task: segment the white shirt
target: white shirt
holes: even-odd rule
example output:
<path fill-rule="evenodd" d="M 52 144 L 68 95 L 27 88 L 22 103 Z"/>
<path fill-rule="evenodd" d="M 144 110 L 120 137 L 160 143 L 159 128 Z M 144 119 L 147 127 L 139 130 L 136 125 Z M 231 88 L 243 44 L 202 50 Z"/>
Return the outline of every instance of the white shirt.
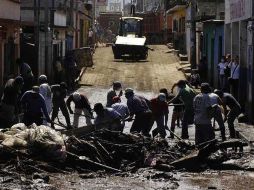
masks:
<path fill-rule="evenodd" d="M 218 104 L 218 100 L 219 96 L 217 94 L 213 93 L 209 93 L 210 102 L 212 106 Z"/>
<path fill-rule="evenodd" d="M 218 65 L 219 69 L 219 73 L 220 75 L 224 75 L 224 70 L 226 66 L 226 64 L 222 62 L 221 61 Z"/>
<path fill-rule="evenodd" d="M 116 103 L 111 106 L 111 107 L 120 114 L 123 119 L 127 118 L 129 115 L 129 111 L 128 106 L 123 103 Z"/>
<path fill-rule="evenodd" d="M 46 106 L 48 113 L 51 113 L 52 109 L 52 102 L 51 95 L 52 95 L 50 86 L 46 83 L 42 84 L 41 84 L 39 88 L 39 93 L 43 96 L 45 100 Z"/>
<path fill-rule="evenodd" d="M 194 118 L 195 124 L 211 124 L 211 120 L 208 115 L 207 108 L 211 106 L 212 106 L 211 103 L 210 98 L 208 94 L 204 94 L 200 93 L 194 99 L 193 105 L 194 107 L 194 114 L 195 112 Z"/>
<path fill-rule="evenodd" d="M 88 37 L 93 37 L 93 31 L 90 30 L 88 34 Z"/>
<path fill-rule="evenodd" d="M 239 79 L 240 67 L 240 65 L 233 62 L 233 64 L 232 62 L 230 69 L 231 67 L 231 78 L 234 79 Z"/>

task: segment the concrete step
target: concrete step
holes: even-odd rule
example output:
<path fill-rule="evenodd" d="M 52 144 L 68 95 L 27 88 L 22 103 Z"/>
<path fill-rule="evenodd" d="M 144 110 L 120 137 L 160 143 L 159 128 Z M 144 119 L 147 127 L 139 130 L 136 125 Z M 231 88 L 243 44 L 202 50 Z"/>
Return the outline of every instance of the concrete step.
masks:
<path fill-rule="evenodd" d="M 189 64 L 189 61 L 179 61 L 180 66 L 181 65 L 185 65 Z"/>
<path fill-rule="evenodd" d="M 169 49 L 173 49 L 173 43 L 168 43 L 167 46 Z"/>
<path fill-rule="evenodd" d="M 188 56 L 184 54 L 179 54 L 180 61 L 188 61 Z"/>
<path fill-rule="evenodd" d="M 185 73 L 190 73 L 191 75 L 191 67 L 185 67 L 181 69 L 183 70 L 182 71 Z"/>
<path fill-rule="evenodd" d="M 173 51 L 175 55 L 179 56 L 179 50 L 174 49 L 171 51 Z"/>
<path fill-rule="evenodd" d="M 254 126 L 252 125 L 247 124 L 243 123 L 239 123 L 235 125 L 237 126 L 235 127 L 237 132 L 239 133 L 240 138 L 242 138 L 248 142 L 250 143 L 254 143 Z"/>

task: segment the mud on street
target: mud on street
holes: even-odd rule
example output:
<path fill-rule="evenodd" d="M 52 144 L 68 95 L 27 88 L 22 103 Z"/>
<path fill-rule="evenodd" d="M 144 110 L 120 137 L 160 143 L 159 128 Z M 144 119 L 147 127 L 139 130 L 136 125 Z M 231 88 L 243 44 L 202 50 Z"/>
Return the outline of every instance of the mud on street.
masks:
<path fill-rule="evenodd" d="M 0 189 L 92 189 L 98 190 L 107 189 L 115 190 L 120 189 L 185 189 L 189 190 L 196 189 L 254 189 L 254 185 L 253 181 L 254 177 L 253 171 L 254 167 L 253 158 L 249 147 L 245 147 L 242 154 L 229 149 L 230 159 L 217 168 L 211 169 L 207 169 L 207 165 L 201 165 L 199 171 L 191 172 L 184 169 L 178 170 L 170 168 L 162 170 L 155 170 L 152 165 L 153 158 L 149 163 L 151 167 L 143 168 L 138 169 L 135 173 L 127 172 L 128 173 L 106 174 L 102 172 L 87 172 L 82 173 L 74 172 L 67 172 L 62 173 L 58 172 L 49 174 L 48 184 L 41 181 L 37 181 L 32 185 L 27 185 L 25 176 L 18 175 L 18 178 L 2 177 L 9 174 L 1 173 L 0 182 Z M 135 90 L 137 94 L 143 95 L 148 98 L 154 97 L 160 88 L 164 88 L 170 89 L 173 84 L 180 79 L 184 78 L 183 74 L 177 70 L 178 60 L 176 56 L 168 51 L 167 46 L 150 46 L 154 51 L 149 51 L 148 60 L 135 62 L 129 60 L 115 61 L 110 47 L 98 47 L 94 56 L 94 66 L 86 69 L 81 81 L 79 91 L 85 93 L 93 106 L 96 102 L 106 103 L 106 95 L 113 81 L 117 80 L 122 82 L 124 88 L 131 87 Z M 194 144 L 194 126 L 189 126 L 190 141 Z M 213 156 L 218 156 L 221 162 L 229 155 L 220 155 L 216 152 Z M 128 122 L 123 132 L 128 134 L 131 124 Z M 178 142 L 167 138 L 167 142 L 172 146 Z M 85 118 L 80 118 L 80 126 L 85 126 Z M 171 119 L 172 109 L 170 109 L 168 125 L 170 127 Z M 176 128 L 176 132 L 180 137 L 181 128 Z M 59 121 L 65 121 L 61 115 Z M 216 132 L 217 137 L 219 138 L 219 132 Z M 127 101 L 124 97 L 122 101 Z M 178 154 L 171 154 L 173 156 Z"/>

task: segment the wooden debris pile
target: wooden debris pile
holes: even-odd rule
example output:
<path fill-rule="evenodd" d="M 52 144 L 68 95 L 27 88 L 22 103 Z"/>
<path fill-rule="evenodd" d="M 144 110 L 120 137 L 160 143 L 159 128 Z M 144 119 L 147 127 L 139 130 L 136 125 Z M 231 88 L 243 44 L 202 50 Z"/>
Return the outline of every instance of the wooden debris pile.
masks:
<path fill-rule="evenodd" d="M 164 169 L 168 170 L 173 168 L 167 164 L 177 159 L 181 158 L 187 150 L 182 145 L 176 144 L 169 144 L 166 140 L 162 139 L 153 139 L 145 137 L 139 134 L 126 134 L 114 131 L 104 129 L 95 132 L 87 136 L 82 137 L 78 138 L 72 136 L 67 140 L 66 145 L 67 153 L 72 163 L 77 162 L 83 162 L 82 166 L 92 169 L 104 169 L 114 171 L 136 171 L 138 168 L 151 166 L 160 169 Z"/>

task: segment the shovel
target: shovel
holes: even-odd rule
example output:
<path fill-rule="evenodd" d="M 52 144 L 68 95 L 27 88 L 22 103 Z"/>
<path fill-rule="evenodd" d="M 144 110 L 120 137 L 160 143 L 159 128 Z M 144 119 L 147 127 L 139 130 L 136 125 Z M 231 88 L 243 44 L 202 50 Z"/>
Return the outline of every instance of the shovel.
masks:
<path fill-rule="evenodd" d="M 184 140 L 177 135 L 171 130 L 167 127 L 165 129 L 169 131 L 171 133 L 178 139 L 181 144 L 183 144 L 188 147 L 193 147 L 193 146 L 190 142 L 186 143 L 185 140 Z"/>
<path fill-rule="evenodd" d="M 122 171 L 112 167 L 96 162 L 91 160 L 85 156 L 79 156 L 73 153 L 66 151 L 66 153 L 82 161 L 84 161 L 90 164 L 104 169 L 107 170 L 115 172 L 122 172 Z"/>

